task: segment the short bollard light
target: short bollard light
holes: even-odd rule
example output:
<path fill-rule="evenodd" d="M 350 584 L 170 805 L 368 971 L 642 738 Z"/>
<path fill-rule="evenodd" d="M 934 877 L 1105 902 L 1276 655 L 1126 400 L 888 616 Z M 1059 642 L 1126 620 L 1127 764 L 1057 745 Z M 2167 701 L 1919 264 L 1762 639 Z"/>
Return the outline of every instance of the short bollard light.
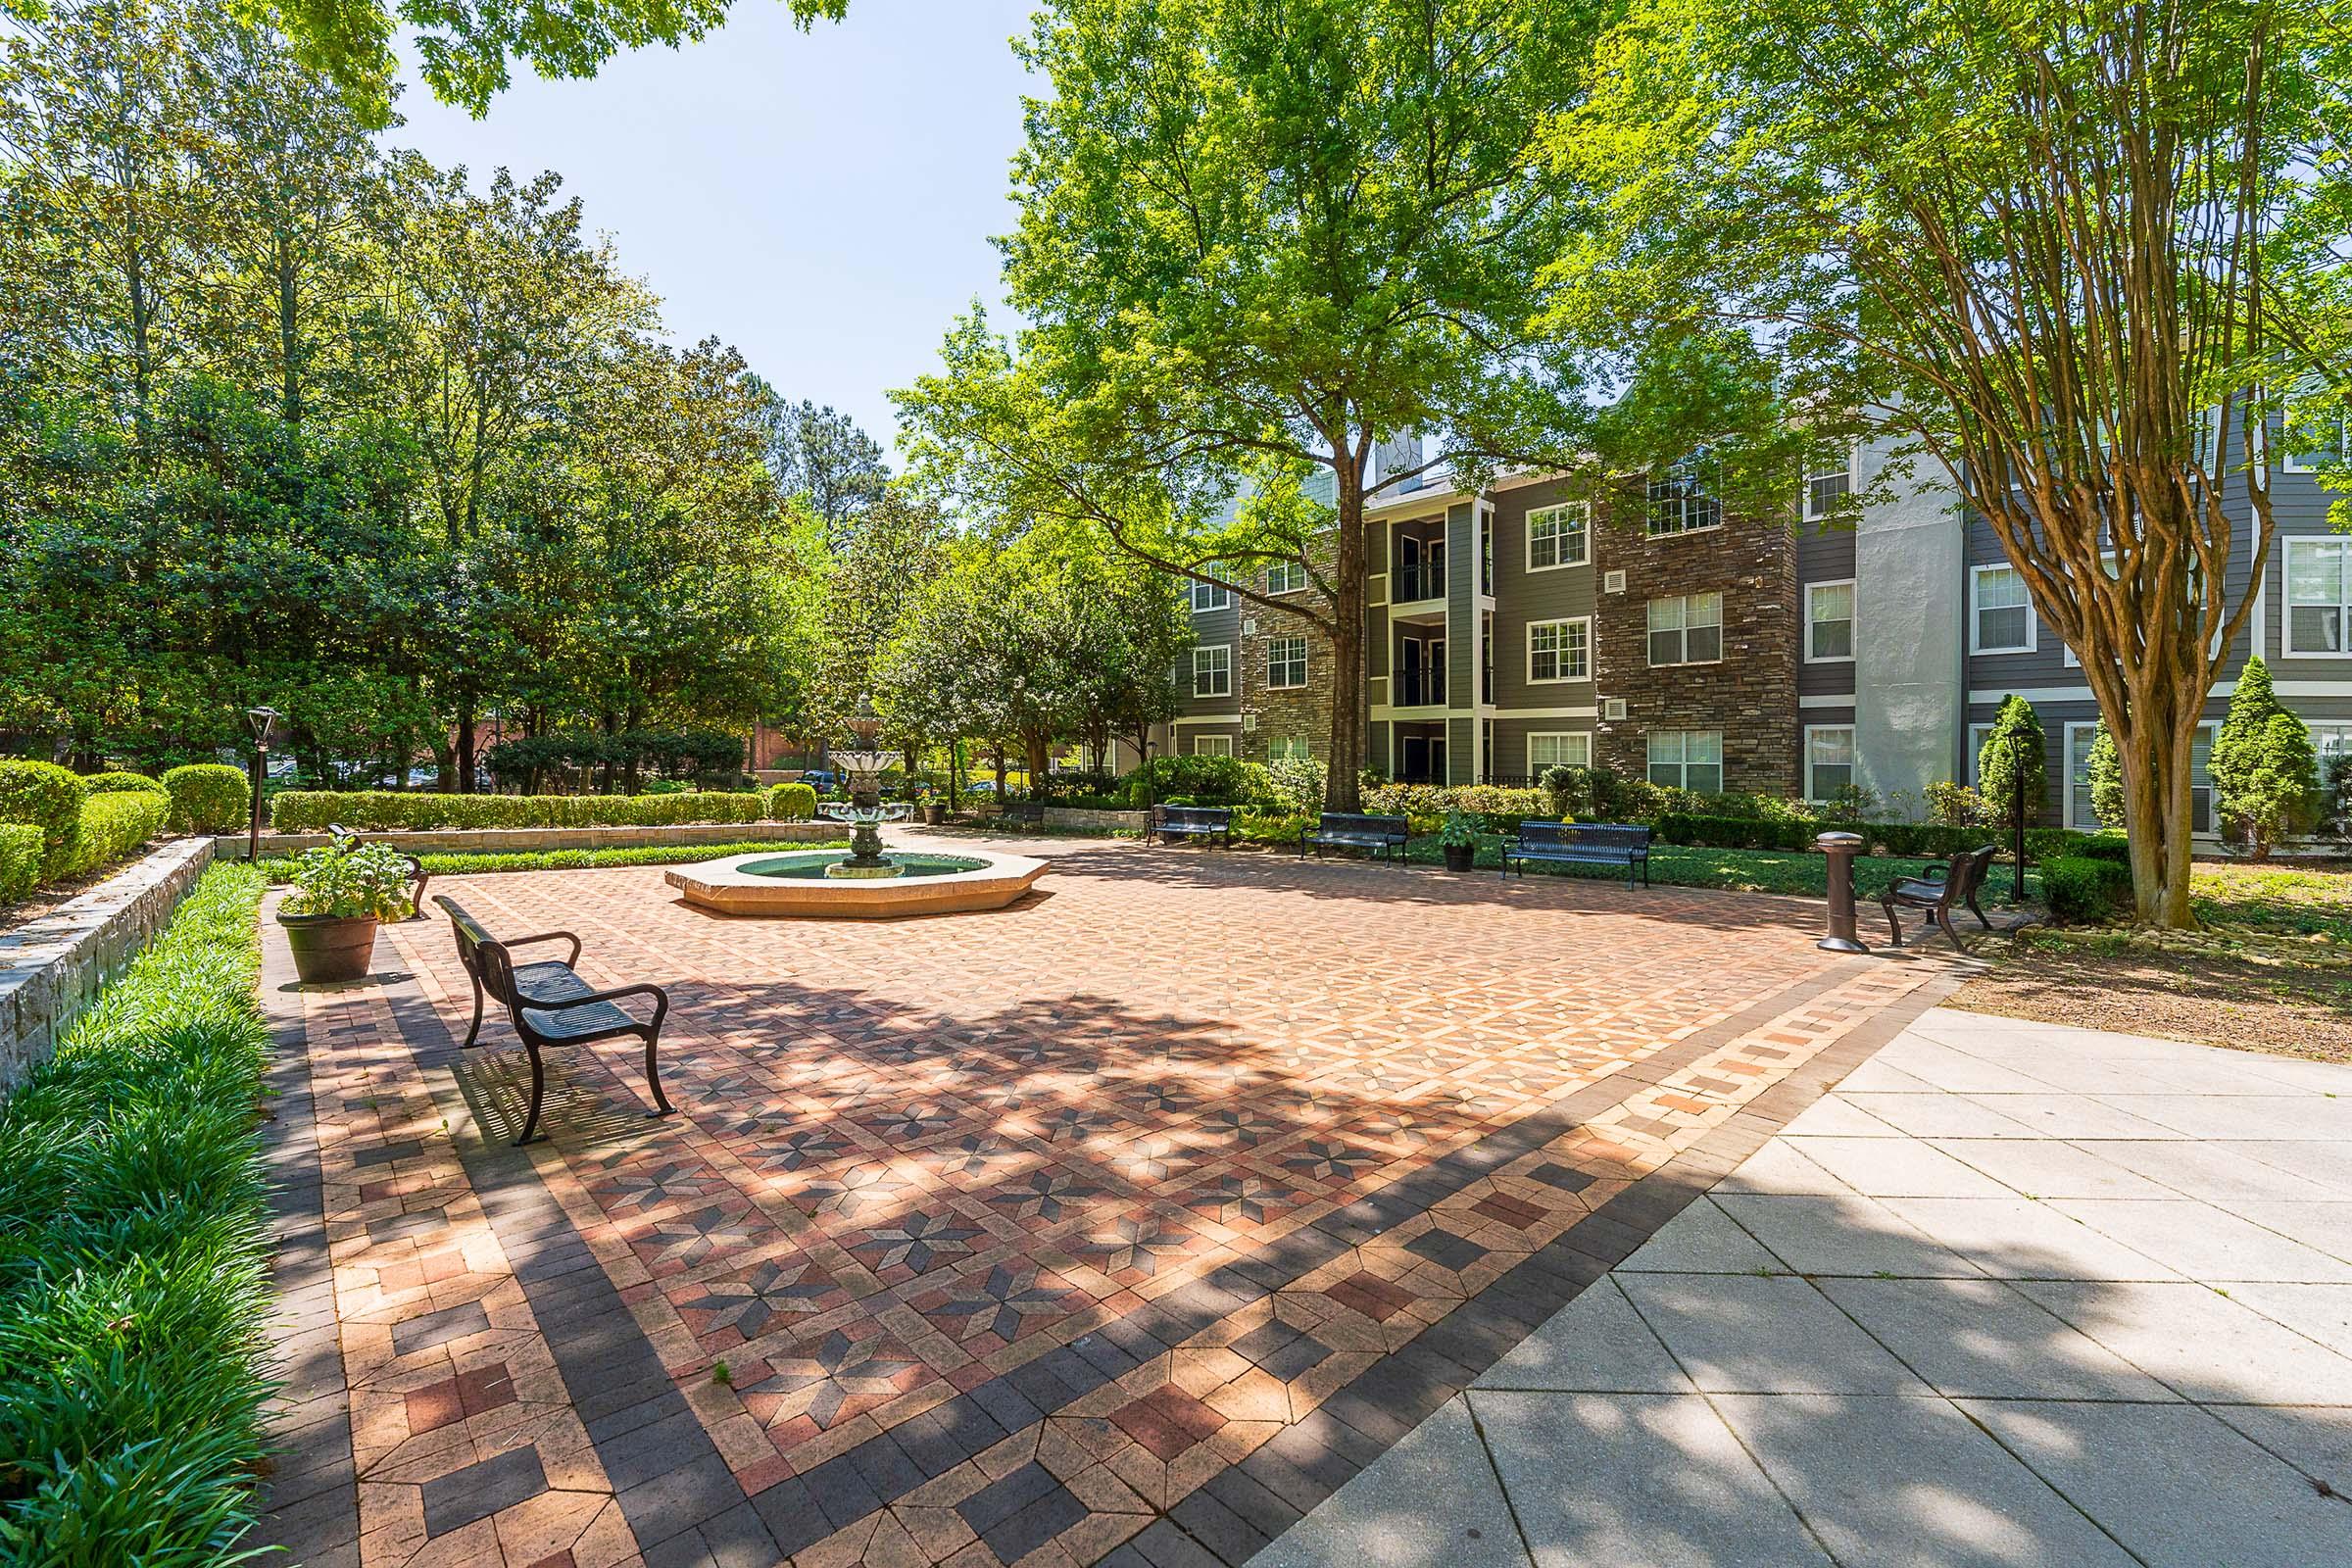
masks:
<path fill-rule="evenodd" d="M 1835 831 L 1819 834 L 1815 843 L 1827 858 L 1828 934 L 1816 945 L 1821 950 L 1839 953 L 1860 954 L 1871 951 L 1857 937 L 1853 869 L 1853 860 L 1864 845 L 1863 837 L 1855 833 Z"/>

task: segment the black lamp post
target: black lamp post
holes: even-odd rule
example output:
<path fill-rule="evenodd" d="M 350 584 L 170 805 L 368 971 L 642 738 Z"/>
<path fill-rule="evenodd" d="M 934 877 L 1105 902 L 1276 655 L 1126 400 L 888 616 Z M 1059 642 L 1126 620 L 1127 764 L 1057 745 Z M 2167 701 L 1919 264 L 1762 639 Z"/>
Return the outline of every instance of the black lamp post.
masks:
<path fill-rule="evenodd" d="M 249 831 L 248 863 L 258 860 L 258 844 L 262 820 L 264 785 L 267 774 L 267 759 L 270 743 L 280 715 L 273 708 L 263 706 L 247 710 L 246 715 L 255 746 L 251 791 L 251 814 Z"/>

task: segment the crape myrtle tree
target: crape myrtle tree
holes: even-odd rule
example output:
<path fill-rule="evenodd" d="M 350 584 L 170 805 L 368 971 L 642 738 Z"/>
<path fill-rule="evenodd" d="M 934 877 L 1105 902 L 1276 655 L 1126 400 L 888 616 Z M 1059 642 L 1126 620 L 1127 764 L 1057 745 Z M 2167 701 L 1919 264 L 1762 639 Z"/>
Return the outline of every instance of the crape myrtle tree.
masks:
<path fill-rule="evenodd" d="M 1705 316 L 1741 324 L 1785 354 L 1787 383 L 1831 409 L 1876 411 L 1917 463 L 1942 472 L 1992 529 L 2042 615 L 2075 652 L 2115 741 L 2124 782 L 2137 920 L 2188 927 L 2192 740 L 2220 660 L 2248 617 L 2252 598 L 2217 591 L 2234 552 L 2262 572 L 2274 525 L 2260 432 L 2284 401 L 2340 399 L 2348 374 L 2328 310 L 2341 301 L 2352 92 L 2352 8 L 2332 0 L 1638 0 L 1603 44 L 1592 97 L 1555 124 L 1559 163 L 1589 194 L 1592 220 L 1559 258 L 1563 326 Z"/>
<path fill-rule="evenodd" d="M 1555 448 L 1573 378 L 1563 357 L 1532 329 L 1545 303 L 1540 264 L 1556 251 L 1554 174 L 1542 154 L 1542 128 L 1583 81 L 1597 8 L 1555 0 L 1066 0 L 1042 9 L 1020 52 L 1051 91 L 1027 104 L 1027 142 L 1014 162 L 1018 226 L 1004 242 L 1007 296 L 1029 325 L 1007 342 L 975 311 L 946 340 L 943 370 L 898 395 L 913 466 L 974 515 L 1087 524 L 1121 551 L 1179 579 L 1221 584 L 1259 612 L 1311 624 L 1334 648 L 1329 808 L 1356 809 L 1364 743 L 1365 506 L 1418 473 Z M 1416 431 L 1430 438 L 1424 457 L 1368 480 L 1368 459 L 1385 440 Z M 1305 593 L 1269 595 L 1262 573 L 1285 563 L 1306 572 Z M 1302 482 L 1329 469 L 1333 503 L 1309 501 Z"/>

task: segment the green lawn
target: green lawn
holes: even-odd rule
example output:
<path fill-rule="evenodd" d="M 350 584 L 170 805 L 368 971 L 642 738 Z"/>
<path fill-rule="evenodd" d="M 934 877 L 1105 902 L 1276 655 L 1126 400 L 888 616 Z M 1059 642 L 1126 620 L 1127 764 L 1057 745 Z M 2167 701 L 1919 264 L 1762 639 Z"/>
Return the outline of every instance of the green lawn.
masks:
<path fill-rule="evenodd" d="M 2340 868 L 2316 868 L 2281 865 L 2218 864 L 2196 866 L 2192 881 L 2192 903 L 2198 918 L 2208 926 L 2288 938 L 2326 937 L 2339 944 L 2352 945 L 2352 873 Z"/>
<path fill-rule="evenodd" d="M 1826 897 L 1828 858 L 1815 853 L 1706 849 L 1653 843 L 1649 858 L 1650 881 L 1657 884 Z M 1864 856 L 1855 862 L 1856 896 L 1871 901 L 1899 877 L 1917 875 L 1936 860 Z M 1435 834 L 1411 840 L 1406 857 L 1415 863 L 1442 864 L 1443 851 Z M 1987 905 L 2008 903 L 2012 877 L 2007 867 L 1995 864 L 1982 901 Z M 1476 862 L 1483 870 L 1498 870 L 1504 835 L 1483 835 Z M 1530 867 L 1530 873 L 1623 877 L 1616 867 L 1568 867 L 1541 864 Z M 2029 867 L 2025 888 L 2029 902 L 2038 897 L 2038 874 Z"/>

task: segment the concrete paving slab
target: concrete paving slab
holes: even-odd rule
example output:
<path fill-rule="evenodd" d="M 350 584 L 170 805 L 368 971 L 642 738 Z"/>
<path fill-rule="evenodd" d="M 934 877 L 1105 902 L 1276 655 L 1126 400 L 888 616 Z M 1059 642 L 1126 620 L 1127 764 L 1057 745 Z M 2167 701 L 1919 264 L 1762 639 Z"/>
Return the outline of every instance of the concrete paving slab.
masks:
<path fill-rule="evenodd" d="M 1836 1094 L 1826 1094 L 1789 1122 L 1783 1132 L 1816 1136 L 1898 1137 L 1898 1130 L 1863 1108 L 1858 1100 Z"/>
<path fill-rule="evenodd" d="M 1479 1391 L 1470 1396 L 1509 1500 L 1539 1568 L 1801 1568 L 1832 1563 L 1707 1401 L 1697 1396 L 1578 1395 L 1563 1396 Z"/>
<path fill-rule="evenodd" d="M 2176 1395 L 2005 1283 L 1989 1280 L 1823 1279 L 1816 1284 L 1829 1298 L 1938 1392 L 1954 1396 L 2109 1398 L 2168 1401 Z"/>
<path fill-rule="evenodd" d="M 2022 1070 L 1942 1044 L 1921 1035 L 1908 1033 L 1884 1049 L 1874 1062 L 1912 1077 L 1936 1090 L 1963 1094 L 2041 1093 L 2050 1087 L 2045 1080 Z M 1851 1075 L 1842 1086 L 1851 1091 L 1854 1087 Z"/>
<path fill-rule="evenodd" d="M 2048 1401 L 2028 1403 L 1969 1400 L 1961 1406 L 2061 1494 L 2153 1568 L 2227 1563 L 2230 1568 L 2309 1568 L 2345 1561 L 2352 1539 L 2352 1509 L 2340 1498 L 2323 1497 L 2305 1477 L 2212 1415 L 2192 1406 Z"/>
<path fill-rule="evenodd" d="M 2186 1134 L 2088 1096 L 2052 1093 L 1967 1097 L 2049 1138 L 2075 1140 L 2122 1138 L 2139 1139 L 2187 1138 Z"/>
<path fill-rule="evenodd" d="M 2014 1287 L 2125 1359 L 2192 1399 L 2229 1402 L 2352 1404 L 2352 1361 L 2203 1284 L 2024 1281 Z"/>
<path fill-rule="evenodd" d="M 1622 1271 L 1642 1272 L 1752 1273 L 1760 1269 L 1780 1271 L 1785 1266 L 1709 1199 L 1701 1199 L 1686 1208 L 1619 1266 Z"/>
<path fill-rule="evenodd" d="M 1926 1393 L 1925 1386 L 1808 1282 L 1788 1276 L 1623 1275 L 1619 1280 L 1629 1299 L 1701 1391 L 1754 1393 Z"/>
<path fill-rule="evenodd" d="M 2277 1141 L 2324 1140 L 2340 1142 L 2352 1137 L 2352 1101 L 2318 1094 L 2230 1097 L 2196 1094 L 2099 1097 L 2116 1109 L 2196 1139 L 2267 1139 Z"/>
<path fill-rule="evenodd" d="M 1938 1244 L 1952 1250 L 1987 1275 L 1999 1278 L 2115 1280 L 2177 1279 L 2180 1272 L 2062 1212 L 2054 1204 L 2012 1196 L 1999 1199 L 1884 1199 L 1885 1206 Z"/>
<path fill-rule="evenodd" d="M 2211 1405 L 2211 1413 L 2258 1445 L 2344 1499 L 2352 1496 L 2352 1408 L 2337 1406 Z"/>
<path fill-rule="evenodd" d="M 2331 1188 L 2338 1197 L 2352 1197 L 2352 1141 L 2330 1141 L 2231 1140 L 2207 1142 L 2206 1147 L 2312 1179 Z M 2338 1067 L 2349 1081 L 2352 1073 Z"/>
<path fill-rule="evenodd" d="M 1464 1397 L 1457 1395 L 1305 1517 L 1250 1559 L 1250 1568 L 1526 1568 L 1529 1560 Z"/>
<path fill-rule="evenodd" d="M 1717 1185 L 1716 1193 L 1760 1193 L 1780 1195 L 1843 1195 L 1852 1191 L 1788 1142 L 1776 1139 L 1763 1147 Z"/>
<path fill-rule="evenodd" d="M 1712 1402 L 1745 1446 L 1840 1564 L 1938 1568 L 2007 1565 L 2022 1568 L 2128 1568 L 2132 1558 L 1987 1435 L 1942 1398 L 1721 1396 Z"/>
<path fill-rule="evenodd" d="M 1883 1061 L 1883 1053 L 1862 1064 L 1834 1086 L 1839 1093 L 1879 1092 L 1919 1093 L 1935 1092 L 1936 1086 Z"/>
<path fill-rule="evenodd" d="M 2281 1324 L 2342 1355 L 2352 1358 L 2352 1285 L 2255 1282 L 2229 1286 L 2230 1298 Z"/>
<path fill-rule="evenodd" d="M 1691 1382 L 1626 1297 L 1612 1276 L 1599 1280 L 1490 1368 L 1472 1386 L 1477 1389 L 1511 1389 L 1579 1392 L 1693 1393 Z"/>
<path fill-rule="evenodd" d="M 1833 1275 L 1973 1276 L 1981 1272 L 1958 1254 L 1927 1238 L 1879 1201 L 1850 1194 L 1843 1197 L 1789 1197 L 1725 1194 L 1717 1200 L 1729 1213 L 1796 1273 Z"/>
<path fill-rule="evenodd" d="M 2164 1198 L 2173 1196 L 2170 1189 L 2102 1157 L 2103 1143 L 2082 1146 L 2040 1137 L 2030 1139 L 1932 1139 L 1936 1149 L 1990 1176 L 2023 1196 L 2040 1199 L 2067 1198 Z"/>
<path fill-rule="evenodd" d="M 2210 1204 L 2188 1200 L 2052 1200 L 2050 1206 L 2186 1275 L 2209 1281 L 2273 1280 L 2316 1282 L 2352 1280 L 2352 1263 L 2307 1247 Z"/>
<path fill-rule="evenodd" d="M 1930 1094 L 1861 1094 L 1851 1097 L 1850 1105 L 1890 1127 L 1917 1138 L 1953 1138 L 2033 1139 L 2040 1134 L 1987 1106 L 1957 1095 L 1940 1092 Z M 1802 1116 L 1783 1130 L 1788 1136 L 1813 1135 L 1816 1129 L 1801 1127 Z"/>
<path fill-rule="evenodd" d="M 2330 1199 L 2322 1202 L 2267 1200 L 2221 1201 L 2217 1205 L 2243 1219 L 2341 1260 L 2352 1260 L 2352 1200 Z"/>
<path fill-rule="evenodd" d="M 1786 1142 L 1852 1190 L 1868 1197 L 2007 1197 L 2009 1189 L 1918 1139 L 1788 1138 Z"/>
<path fill-rule="evenodd" d="M 2280 1167 L 2246 1158 L 2218 1146 L 2193 1144 L 2183 1148 L 2179 1141 L 2112 1140 L 2098 1145 L 2098 1156 L 2160 1183 L 2175 1195 L 2215 1203 L 2266 1199 L 2323 1200 L 2340 1196 L 2338 1190 Z"/>

